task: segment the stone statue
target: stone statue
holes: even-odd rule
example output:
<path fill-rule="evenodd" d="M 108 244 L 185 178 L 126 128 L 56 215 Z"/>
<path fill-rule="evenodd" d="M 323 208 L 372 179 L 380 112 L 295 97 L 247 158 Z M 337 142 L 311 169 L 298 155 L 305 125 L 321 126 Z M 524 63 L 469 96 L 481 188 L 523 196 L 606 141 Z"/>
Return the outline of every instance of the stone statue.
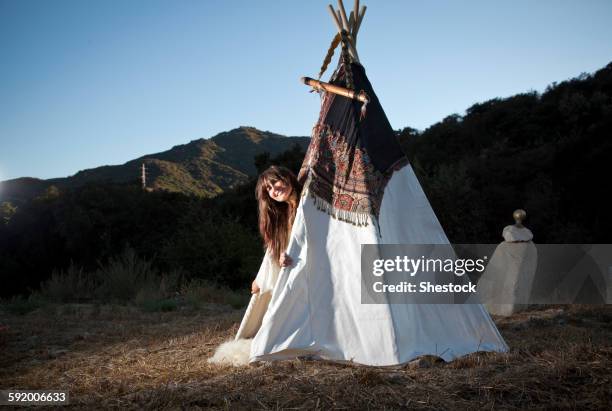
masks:
<path fill-rule="evenodd" d="M 478 293 L 481 299 L 491 314 L 507 316 L 527 308 L 537 266 L 537 250 L 532 241 L 533 235 L 531 231 L 523 225 L 526 215 L 525 210 L 519 209 L 512 214 L 516 224 L 504 227 L 502 234 L 504 241 L 498 245 L 489 262 L 484 273 L 478 283 Z"/>

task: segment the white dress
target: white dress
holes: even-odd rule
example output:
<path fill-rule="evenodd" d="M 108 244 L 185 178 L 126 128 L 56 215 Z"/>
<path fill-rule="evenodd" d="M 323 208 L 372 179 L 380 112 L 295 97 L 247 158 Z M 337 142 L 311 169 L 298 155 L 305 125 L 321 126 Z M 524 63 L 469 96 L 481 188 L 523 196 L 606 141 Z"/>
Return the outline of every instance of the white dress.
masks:
<path fill-rule="evenodd" d="M 269 249 L 267 249 L 264 256 L 262 263 L 255 279 L 255 281 L 260 288 L 260 291 L 252 296 L 238 331 L 235 337 L 235 340 L 252 338 L 257 332 L 260 327 L 262 320 L 272 296 L 273 290 L 279 275 L 280 267 L 272 258 Z"/>
<path fill-rule="evenodd" d="M 272 260 L 271 252 L 267 248 L 261 265 L 257 275 L 255 281 L 260 288 L 260 293 L 272 292 L 279 274 L 280 268 L 278 263 Z"/>

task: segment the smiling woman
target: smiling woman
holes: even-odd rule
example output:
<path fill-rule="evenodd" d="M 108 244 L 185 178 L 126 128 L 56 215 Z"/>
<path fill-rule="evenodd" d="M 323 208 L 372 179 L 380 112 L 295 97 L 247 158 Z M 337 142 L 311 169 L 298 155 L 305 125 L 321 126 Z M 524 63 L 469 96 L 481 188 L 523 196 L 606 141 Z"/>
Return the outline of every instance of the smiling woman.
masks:
<path fill-rule="evenodd" d="M 250 340 L 260 327 L 282 267 L 289 267 L 293 265 L 293 260 L 284 252 L 287 248 L 300 199 L 302 187 L 294 173 L 285 167 L 277 166 L 271 166 L 259 175 L 256 187 L 256 195 L 258 202 L 259 226 L 265 249 L 265 253 L 261 266 L 251 287 L 252 296 L 234 341 L 229 341 L 221 345 L 209 362 L 227 362 L 237 365 L 244 365 L 249 361 Z"/>
<path fill-rule="evenodd" d="M 289 197 L 293 192 L 292 187 L 288 184 L 281 180 L 279 180 L 272 184 L 268 183 L 266 187 L 269 197 L 278 202 L 283 202 L 287 201 Z"/>
<path fill-rule="evenodd" d="M 297 209 L 301 187 L 295 175 L 286 167 L 271 166 L 259 176 L 256 188 L 256 195 L 258 202 L 259 230 L 264 242 L 265 247 L 274 262 L 280 262 L 282 255 L 282 251 L 286 249 L 293 222 Z"/>
<path fill-rule="evenodd" d="M 256 186 L 256 195 L 258 202 L 259 228 L 264 243 L 265 253 L 261 266 L 251 287 L 252 296 L 235 338 L 220 345 L 213 356 L 208 361 L 212 363 L 229 363 L 237 366 L 248 363 L 252 337 L 257 333 L 272 297 L 272 293 L 282 267 L 291 267 L 294 262 L 285 251 L 288 246 L 302 191 L 302 186 L 293 172 L 283 166 L 271 166 L 260 174 Z"/>

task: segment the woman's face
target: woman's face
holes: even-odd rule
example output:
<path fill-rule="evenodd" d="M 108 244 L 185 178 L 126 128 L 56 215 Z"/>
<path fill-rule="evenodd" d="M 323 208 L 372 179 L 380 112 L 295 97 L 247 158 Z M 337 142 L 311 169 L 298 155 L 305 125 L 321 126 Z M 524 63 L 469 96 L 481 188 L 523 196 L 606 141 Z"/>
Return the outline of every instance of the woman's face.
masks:
<path fill-rule="evenodd" d="M 269 182 L 266 185 L 266 189 L 269 196 L 274 200 L 278 202 L 283 202 L 287 201 L 292 193 L 292 187 L 281 180 L 279 180 L 273 183 Z"/>

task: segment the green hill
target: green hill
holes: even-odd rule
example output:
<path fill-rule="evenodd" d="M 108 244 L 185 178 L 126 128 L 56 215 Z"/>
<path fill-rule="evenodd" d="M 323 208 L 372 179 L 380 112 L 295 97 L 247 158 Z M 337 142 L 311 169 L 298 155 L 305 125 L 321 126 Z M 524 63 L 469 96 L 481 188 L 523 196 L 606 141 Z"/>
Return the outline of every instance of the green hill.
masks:
<path fill-rule="evenodd" d="M 143 156 L 120 165 L 108 165 L 79 171 L 71 177 L 47 179 L 24 177 L 1 182 L 0 201 L 23 201 L 43 193 L 52 186 L 59 188 L 73 188 L 92 182 L 122 183 L 140 180 L 141 168 L 144 162 L 147 172 L 147 186 L 149 190 L 161 190 L 207 197 L 214 196 L 244 183 L 257 172 L 254 162 L 255 155 L 267 152 L 274 156 L 291 149 L 297 143 L 304 151 L 309 141 L 309 137 L 288 137 L 250 127 L 239 127 L 207 139 L 201 138 L 182 145 L 177 145 L 166 151 Z"/>
<path fill-rule="evenodd" d="M 612 63 L 592 74 L 584 73 L 575 78 L 550 85 L 543 93 L 529 92 L 505 98 L 497 98 L 470 106 L 464 115 L 451 115 L 421 132 L 406 127 L 399 136 L 423 187 L 447 234 L 455 242 L 497 242 L 501 240 L 501 228 L 513 222 L 511 217 L 513 209 L 522 208 L 528 212 L 527 226 L 534 231 L 536 243 L 594 243 L 610 241 L 609 228 L 612 224 L 609 202 L 605 200 L 610 174 L 609 164 L 612 150 Z"/>

